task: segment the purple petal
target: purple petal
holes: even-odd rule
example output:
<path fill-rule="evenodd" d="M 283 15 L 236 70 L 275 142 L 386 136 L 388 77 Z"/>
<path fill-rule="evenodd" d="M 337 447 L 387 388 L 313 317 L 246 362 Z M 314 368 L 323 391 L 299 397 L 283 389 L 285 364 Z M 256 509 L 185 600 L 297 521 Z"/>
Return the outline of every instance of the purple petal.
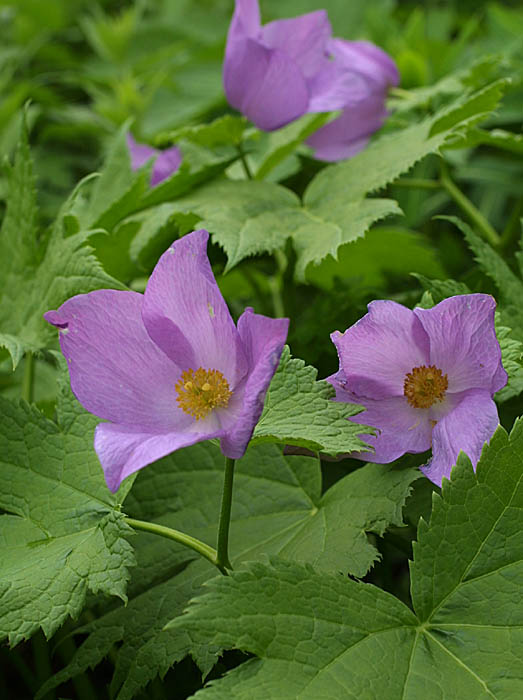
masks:
<path fill-rule="evenodd" d="M 168 178 L 179 169 L 182 161 L 182 152 L 176 147 L 175 146 L 161 151 L 157 151 L 158 155 L 155 161 L 151 177 L 151 186 L 155 186 L 164 180 Z"/>
<path fill-rule="evenodd" d="M 389 463 L 407 453 L 419 453 L 428 450 L 431 445 L 432 428 L 427 410 L 417 409 L 409 405 L 405 397 L 394 397 L 375 401 L 365 400 L 365 411 L 349 418 L 353 422 L 371 426 L 378 429 L 377 436 L 362 434 L 361 438 L 375 449 L 375 453 L 351 453 L 352 457 L 376 463 Z"/>
<path fill-rule="evenodd" d="M 131 166 L 133 170 L 137 170 L 150 160 L 152 158 L 158 155 L 158 151 L 154 148 L 147 145 L 136 142 L 131 133 L 127 133 L 127 143 L 131 159 Z"/>
<path fill-rule="evenodd" d="M 343 334 L 337 331 L 332 334 L 331 338 L 337 348 L 341 366 L 347 382 L 346 389 L 359 397 L 357 403 L 362 403 L 361 398 L 381 399 L 396 396 L 403 396 L 405 376 L 415 367 L 427 364 L 429 345 L 427 336 L 417 318 L 411 310 L 397 303 L 390 301 L 373 301 L 368 306 L 369 312 Z"/>
<path fill-rule="evenodd" d="M 187 430 L 180 432 L 158 433 L 148 433 L 127 425 L 119 425 L 103 423 L 98 425 L 95 431 L 94 446 L 102 466 L 108 487 L 113 493 L 117 491 L 122 481 L 129 475 L 176 450 L 193 444 L 200 441 L 218 437 L 223 431 L 204 433 Z"/>
<path fill-rule="evenodd" d="M 497 390 L 506 384 L 506 373 L 500 369 L 501 361 L 501 351 L 495 332 L 494 321 L 495 301 L 491 296 L 483 294 L 472 294 L 452 297 L 444 300 L 431 309 L 415 309 L 414 313 L 420 321 L 430 340 L 430 363 L 435 365 L 448 375 L 448 393 L 456 393 L 473 388 L 486 389 L 490 392 L 493 386 Z"/>
<path fill-rule="evenodd" d="M 400 77 L 396 64 L 388 54 L 374 44 L 364 41 L 350 41 L 335 38 L 328 41 L 328 50 L 334 57 L 334 62 L 340 62 L 346 69 L 361 73 L 383 91 L 390 86 L 395 86 L 399 84 Z"/>
<path fill-rule="evenodd" d="M 257 41 L 248 38 L 228 43 L 224 67 L 224 86 L 227 98 L 231 105 L 240 111 L 261 129 L 268 131 L 276 129 L 303 115 L 307 110 L 309 95 L 305 79 L 293 59 L 280 50 L 267 48 Z"/>
<path fill-rule="evenodd" d="M 462 393 L 461 399 L 449 414 L 438 422 L 433 431 L 432 445 L 433 456 L 430 462 L 422 468 L 423 473 L 436 484 L 441 486 L 443 477 L 450 478 L 451 469 L 455 464 L 460 451 L 464 451 L 468 456 L 475 467 L 480 457 L 484 443 L 491 438 L 499 423 L 497 408 L 491 397 L 489 389 L 473 389 Z"/>
<path fill-rule="evenodd" d="M 321 112 L 341 109 L 357 104 L 372 94 L 374 87 L 362 74 L 347 69 L 338 62 L 326 60 L 322 68 L 307 82 L 310 96 L 308 112 Z"/>
<path fill-rule="evenodd" d="M 306 143 L 314 149 L 314 156 L 319 159 L 332 162 L 352 157 L 365 148 L 372 134 L 380 128 L 387 117 L 387 113 L 383 96 L 378 94 L 368 97 L 352 107 L 346 109 L 339 118 L 327 124 L 309 137 Z"/>
<path fill-rule="evenodd" d="M 258 0 L 235 0 L 235 9 L 229 31 L 228 41 L 231 36 L 234 38 L 238 36 L 243 37 L 247 36 L 252 37 L 259 38 L 261 27 L 260 14 Z"/>
<path fill-rule="evenodd" d="M 151 178 L 151 186 L 155 186 L 170 176 L 179 169 L 182 161 L 182 155 L 179 149 L 174 146 L 165 150 L 161 151 L 146 145 L 137 143 L 129 132 L 127 135 L 127 142 L 131 158 L 131 166 L 133 170 L 137 170 L 152 158 L 155 158 Z"/>
<path fill-rule="evenodd" d="M 263 409 L 266 392 L 277 368 L 288 331 L 289 319 L 273 319 L 253 313 L 252 308 L 247 308 L 238 321 L 238 331 L 242 340 L 249 365 L 249 370 L 246 382 L 242 390 L 241 404 L 230 408 L 235 412 L 234 422 L 221 441 L 222 452 L 228 457 L 236 459 L 243 455 Z"/>
<path fill-rule="evenodd" d="M 61 329 L 60 343 L 63 354 L 67 360 L 73 393 L 88 411 L 104 419 L 131 424 L 143 431 L 170 430 L 177 429 L 188 423 L 188 419 L 176 403 L 175 385 L 182 371 L 164 355 L 149 337 L 143 325 L 141 314 L 143 296 L 139 293 L 110 290 L 100 290 L 68 299 L 57 311 L 49 311 L 44 316 L 46 320 Z"/>
<path fill-rule="evenodd" d="M 202 229 L 187 235 L 176 241 L 161 257 L 153 271 L 146 288 L 142 312 L 143 322 L 152 340 L 183 370 L 201 368 L 218 370 L 225 376 L 232 390 L 236 387 L 247 371 L 247 362 L 242 349 L 241 341 L 226 304 L 215 281 L 206 252 L 208 232 Z"/>
<path fill-rule="evenodd" d="M 280 49 L 294 60 L 299 67 L 303 76 L 307 78 L 313 77 L 327 61 L 327 53 L 326 49 L 327 43 L 331 36 L 332 31 L 326 10 L 319 10 L 293 18 L 273 21 L 262 27 L 261 34 L 264 43 L 268 48 Z"/>

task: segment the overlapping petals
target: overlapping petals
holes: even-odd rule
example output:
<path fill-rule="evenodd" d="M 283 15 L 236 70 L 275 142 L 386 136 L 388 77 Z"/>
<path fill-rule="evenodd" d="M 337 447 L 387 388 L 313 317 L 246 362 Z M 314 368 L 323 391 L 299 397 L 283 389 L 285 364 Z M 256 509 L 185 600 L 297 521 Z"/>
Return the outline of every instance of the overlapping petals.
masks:
<path fill-rule="evenodd" d="M 154 162 L 151 177 L 151 186 L 155 186 L 167 178 L 179 169 L 182 161 L 182 155 L 180 150 L 176 146 L 163 150 L 159 150 L 144 144 L 137 143 L 131 134 L 127 134 L 127 143 L 131 159 L 131 166 L 134 171 L 139 168 L 152 158 L 154 158 Z"/>
<path fill-rule="evenodd" d="M 206 253 L 208 233 L 201 229 L 175 242 L 159 260 L 144 294 L 106 290 L 97 291 L 69 299 L 56 311 L 46 312 L 45 319 L 60 329 L 60 345 L 69 367 L 72 390 L 87 410 L 110 422 L 100 424 L 96 429 L 95 444 L 110 490 L 115 491 L 126 476 L 177 449 L 211 438 L 221 438 L 222 450 L 227 457 L 237 458 L 243 455 L 262 410 L 266 390 L 277 367 L 287 332 L 288 319 L 268 319 L 247 308 L 236 327 L 216 284 Z M 225 378 L 232 393 L 228 405 L 218 405 L 199 420 L 186 412 L 176 400 L 175 386 L 185 371 L 199 369 L 218 371 Z"/>
<path fill-rule="evenodd" d="M 230 104 L 244 114 L 261 129 L 268 131 L 274 130 L 307 113 L 344 109 L 342 117 L 313 135 L 308 143 L 316 149 L 318 157 L 334 160 L 360 149 L 386 117 L 384 102 L 388 85 L 397 84 L 399 78 L 395 64 L 384 52 L 368 42 L 350 42 L 331 38 L 331 28 L 326 12 L 321 10 L 290 19 L 277 20 L 262 27 L 257 0 L 237 0 L 227 39 L 223 76 L 225 93 Z"/>
<path fill-rule="evenodd" d="M 374 460 L 379 463 L 392 461 L 407 452 L 422 452 L 432 447 L 433 457 L 423 470 L 432 481 L 440 485 L 443 477 L 448 477 L 460 451 L 465 450 L 475 467 L 485 441 L 489 440 L 498 424 L 497 410 L 492 395 L 506 384 L 507 376 L 501 362 L 501 353 L 494 329 L 495 302 L 492 297 L 480 293 L 446 299 L 431 309 L 409 309 L 390 301 L 371 302 L 367 315 L 342 334 L 336 331 L 331 337 L 338 350 L 340 370 L 328 379 L 336 390 L 337 400 L 361 404 L 367 409 L 350 420 L 376 427 L 376 436 L 363 436 L 375 449 Z M 429 373 L 429 392 L 433 392 L 429 405 L 407 397 L 405 382 L 415 368 L 422 377 Z M 434 370 L 441 379 L 441 386 L 431 384 Z M 366 459 L 366 455 L 353 454 L 357 458 Z M 414 390 L 426 391 L 428 386 L 423 386 Z"/>

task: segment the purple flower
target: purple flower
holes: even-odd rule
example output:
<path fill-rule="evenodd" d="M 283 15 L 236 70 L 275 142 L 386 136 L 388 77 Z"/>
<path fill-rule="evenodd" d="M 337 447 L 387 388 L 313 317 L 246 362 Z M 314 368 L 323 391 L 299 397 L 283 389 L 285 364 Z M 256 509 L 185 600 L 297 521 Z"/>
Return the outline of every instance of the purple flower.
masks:
<path fill-rule="evenodd" d="M 344 109 L 342 116 L 312 135 L 308 142 L 315 149 L 318 157 L 328 160 L 337 160 L 353 154 L 365 146 L 370 136 L 383 122 L 386 116 L 384 104 L 388 87 L 399 83 L 399 76 L 393 60 L 379 48 L 368 42 L 352 42 L 331 38 L 332 31 L 326 12 L 321 10 L 291 19 L 280 20 L 261 26 L 258 0 L 236 0 L 235 10 L 228 34 L 224 66 L 224 88 L 228 101 L 261 129 L 269 131 L 279 128 L 306 113 Z"/>
<path fill-rule="evenodd" d="M 375 463 L 389 463 L 407 452 L 418 453 L 432 448 L 432 460 L 421 469 L 429 479 L 440 486 L 444 476 L 448 478 L 460 451 L 465 451 L 475 467 L 480 456 L 484 442 L 490 439 L 499 423 L 497 409 L 491 397 L 507 383 L 507 375 L 501 363 L 501 353 L 494 327 L 495 300 L 481 293 L 448 298 L 429 310 L 418 308 L 411 310 L 393 301 L 375 301 L 369 304 L 367 314 L 343 333 L 336 331 L 331 336 L 339 354 L 340 370 L 327 379 L 336 388 L 336 400 L 364 405 L 365 411 L 350 419 L 377 428 L 377 436 L 365 435 L 363 439 L 376 449 L 372 458 Z M 366 460 L 369 455 L 356 453 L 351 456 Z"/>
<path fill-rule="evenodd" d="M 108 421 L 96 427 L 94 445 L 111 491 L 116 491 L 124 478 L 152 462 L 180 448 L 213 438 L 220 438 L 223 455 L 236 459 L 243 455 L 262 411 L 266 391 L 277 367 L 288 329 L 288 319 L 273 319 L 256 314 L 248 307 L 239 319 L 236 327 L 216 283 L 206 253 L 208 231 L 198 230 L 176 241 L 161 257 L 151 275 L 144 295 L 135 292 L 100 290 L 71 298 L 56 311 L 46 312 L 45 319 L 60 329 L 60 345 L 68 364 L 73 393 L 87 410 Z"/>
<path fill-rule="evenodd" d="M 132 135 L 128 132 L 127 137 L 127 143 L 131 159 L 131 166 L 133 170 L 137 170 L 153 157 L 155 157 L 150 183 L 152 187 L 157 185 L 178 170 L 182 161 L 182 155 L 179 149 L 174 146 L 162 151 L 135 141 Z"/>

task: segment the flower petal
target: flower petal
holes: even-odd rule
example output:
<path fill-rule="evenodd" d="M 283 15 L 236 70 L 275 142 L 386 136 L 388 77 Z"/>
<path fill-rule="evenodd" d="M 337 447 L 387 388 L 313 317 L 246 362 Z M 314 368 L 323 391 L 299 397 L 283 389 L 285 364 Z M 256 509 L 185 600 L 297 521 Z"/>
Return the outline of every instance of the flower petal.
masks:
<path fill-rule="evenodd" d="M 263 409 L 266 392 L 277 368 L 288 331 L 289 319 L 274 319 L 255 314 L 251 308 L 247 308 L 238 321 L 238 330 L 248 359 L 249 369 L 245 384 L 242 388 L 242 402 L 231 408 L 234 413 L 234 421 L 221 440 L 221 451 L 228 457 L 236 459 L 243 455 Z"/>
<path fill-rule="evenodd" d="M 203 368 L 219 370 L 225 377 L 233 390 L 247 370 L 247 362 L 242 350 L 240 338 L 228 309 L 214 278 L 206 251 L 208 232 L 202 229 L 187 235 L 176 241 L 161 257 L 152 273 L 146 288 L 142 310 L 143 322 L 151 338 L 182 370 Z"/>
<path fill-rule="evenodd" d="M 143 296 L 139 293 L 110 290 L 100 290 L 68 299 L 57 311 L 49 311 L 43 317 L 61 330 L 60 345 L 68 364 L 72 391 L 88 411 L 104 419 L 140 426 L 141 431 L 171 430 L 187 422 L 176 402 L 175 385 L 182 371 L 166 357 L 152 341 L 144 328 L 141 315 Z"/>
<path fill-rule="evenodd" d="M 365 41 L 348 41 L 343 39 L 333 38 L 328 43 L 328 49 L 334 58 L 334 63 L 338 62 L 347 69 L 358 72 L 383 90 L 392 85 L 395 86 L 399 84 L 400 77 L 396 64 L 390 56 L 376 45 Z"/>
<path fill-rule="evenodd" d="M 94 446 L 102 466 L 108 487 L 113 493 L 117 491 L 122 481 L 128 476 L 142 468 L 178 449 L 191 445 L 203 440 L 219 437 L 223 431 L 217 431 L 209 433 L 200 433 L 189 430 L 182 432 L 154 433 L 143 432 L 131 426 L 103 423 L 98 425 L 95 431 Z"/>
<path fill-rule="evenodd" d="M 411 310 L 395 302 L 382 300 L 371 302 L 368 306 L 368 313 L 361 319 L 342 334 L 337 331 L 330 335 L 337 348 L 340 362 L 347 384 L 346 389 L 358 397 L 357 403 L 362 403 L 362 398 L 379 399 L 396 396 L 403 397 L 405 375 L 413 368 L 427 363 L 429 346 L 428 339 L 419 321 Z"/>
<path fill-rule="evenodd" d="M 353 422 L 371 426 L 378 429 L 376 436 L 361 434 L 361 438 L 375 449 L 375 453 L 351 453 L 351 457 L 378 463 L 389 463 L 407 453 L 419 453 L 430 449 L 432 428 L 427 410 L 417 409 L 409 405 L 405 397 L 394 397 L 375 401 L 365 400 L 365 411 L 349 418 Z"/>
<path fill-rule="evenodd" d="M 433 456 L 429 463 L 422 468 L 423 473 L 433 482 L 441 487 L 443 477 L 450 478 L 451 469 L 455 464 L 460 451 L 464 451 L 468 456 L 475 467 L 480 457 L 484 443 L 490 439 L 499 424 L 497 408 L 491 397 L 489 389 L 473 389 L 463 393 L 461 398 L 450 413 L 437 423 L 433 431 L 432 444 Z"/>
<path fill-rule="evenodd" d="M 308 80 L 308 85 L 310 96 L 308 112 L 320 112 L 341 109 L 355 105 L 367 97 L 373 92 L 374 86 L 360 73 L 347 69 L 342 65 L 333 61 L 326 60 L 324 65 L 313 77 Z"/>
<path fill-rule="evenodd" d="M 235 41 L 227 46 L 224 68 L 224 86 L 227 98 L 230 104 L 247 116 L 258 128 L 269 131 L 279 128 L 302 115 L 307 111 L 309 95 L 305 79 L 295 61 L 281 50 L 267 48 L 258 41 L 249 38 Z"/>
<path fill-rule="evenodd" d="M 134 171 L 139 168 L 152 158 L 155 158 L 151 178 L 151 186 L 155 186 L 170 176 L 180 167 L 182 160 L 182 155 L 180 151 L 177 147 L 172 147 L 162 151 L 156 149 L 147 145 L 137 143 L 129 132 L 127 135 L 127 142 L 131 158 L 131 166 Z"/>
<path fill-rule="evenodd" d="M 155 186 L 172 175 L 175 172 L 179 169 L 182 161 L 182 153 L 177 147 L 173 146 L 173 147 L 160 151 L 156 151 L 158 155 L 154 164 L 151 179 L 151 186 Z"/>
<path fill-rule="evenodd" d="M 414 313 L 420 321 L 430 340 L 430 363 L 435 365 L 448 375 L 448 393 L 456 393 L 473 388 L 490 389 L 494 386 L 498 389 L 507 382 L 502 383 L 501 362 L 501 352 L 494 325 L 495 300 L 488 294 L 471 294 L 447 298 L 430 309 L 415 309 Z"/>
<path fill-rule="evenodd" d="M 314 149 L 314 156 L 319 159 L 332 162 L 352 157 L 362 150 L 367 144 L 371 135 L 381 127 L 388 114 L 385 107 L 385 99 L 383 93 L 372 94 L 351 107 L 346 108 L 340 117 L 322 127 L 311 135 L 305 142 Z"/>
<path fill-rule="evenodd" d="M 131 160 L 131 166 L 133 170 L 137 170 L 151 159 L 158 155 L 158 151 L 154 148 L 147 145 L 136 142 L 131 133 L 128 133 L 126 138 Z"/>
<path fill-rule="evenodd" d="M 261 32 L 262 41 L 268 48 L 279 49 L 294 59 L 304 77 L 309 78 L 315 75 L 328 60 L 327 56 L 326 45 L 332 34 L 331 26 L 325 9 L 298 16 L 299 17 L 273 21 L 263 26 Z"/>

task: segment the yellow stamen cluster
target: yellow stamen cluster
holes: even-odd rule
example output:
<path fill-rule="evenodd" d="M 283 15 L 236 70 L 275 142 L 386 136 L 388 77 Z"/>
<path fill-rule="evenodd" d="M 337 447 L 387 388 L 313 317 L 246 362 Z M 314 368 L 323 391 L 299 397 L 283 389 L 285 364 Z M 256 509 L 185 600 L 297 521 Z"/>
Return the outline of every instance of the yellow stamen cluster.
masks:
<path fill-rule="evenodd" d="M 216 407 L 226 408 L 232 394 L 226 378 L 219 370 L 206 370 L 200 367 L 195 372 L 192 368 L 183 372 L 180 380 L 176 383 L 177 401 L 184 412 L 190 414 L 198 420 L 205 417 Z"/>
<path fill-rule="evenodd" d="M 434 365 L 426 366 L 414 367 L 411 372 L 407 373 L 404 382 L 404 395 L 407 399 L 409 404 L 416 408 L 429 408 L 436 402 L 442 401 L 448 386 L 448 379 L 447 374 L 443 375 L 442 371 Z"/>

